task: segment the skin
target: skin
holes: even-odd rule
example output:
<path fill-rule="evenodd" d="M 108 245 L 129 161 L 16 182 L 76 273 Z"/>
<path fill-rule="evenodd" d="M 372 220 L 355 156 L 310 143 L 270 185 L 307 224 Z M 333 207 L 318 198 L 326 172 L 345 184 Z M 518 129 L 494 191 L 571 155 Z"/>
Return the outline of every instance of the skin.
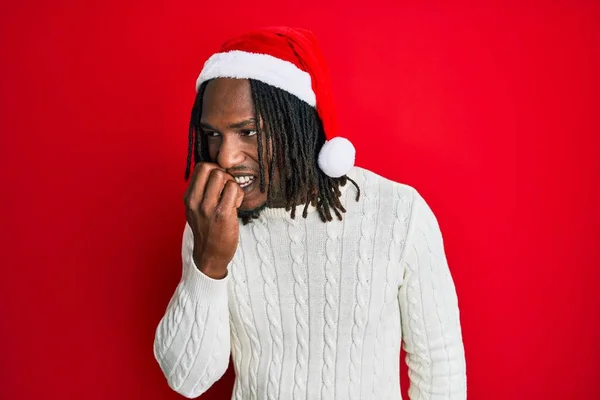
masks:
<path fill-rule="evenodd" d="M 261 208 L 267 204 L 268 194 L 260 191 L 259 174 L 260 162 L 266 167 L 266 153 L 259 161 L 256 135 L 257 123 L 254 117 L 254 110 L 249 81 L 225 78 L 213 80 L 207 85 L 203 101 L 201 125 L 204 133 L 207 137 L 209 152 L 212 163 L 206 162 L 197 164 L 184 198 L 187 220 L 194 234 L 194 246 L 193 255 L 195 263 L 201 271 L 211 278 L 220 279 L 227 275 L 227 266 L 233 257 L 237 248 L 239 231 L 238 210 L 245 211 Z M 235 181 L 234 176 L 254 176 L 254 181 L 243 189 Z M 282 206 L 283 202 L 279 195 L 269 206 L 273 207 Z M 278 187 L 279 177 L 278 169 L 275 168 L 274 187 Z M 264 180 L 268 186 L 268 173 Z M 267 149 L 264 141 L 262 149 Z"/>
<path fill-rule="evenodd" d="M 263 159 L 259 160 L 258 152 L 255 115 L 250 86 L 248 80 L 223 78 L 211 81 L 207 86 L 204 96 L 202 111 L 201 127 L 206 135 L 211 159 L 222 169 L 234 176 L 252 175 L 255 179 L 253 183 L 244 188 L 244 199 L 239 210 L 246 211 L 260 208 L 267 204 L 267 192 L 260 192 L 259 177 L 259 162 L 263 163 L 265 171 L 267 170 L 267 153 L 263 150 Z M 282 207 L 284 203 L 282 198 L 276 194 L 274 202 L 268 205 L 272 207 Z M 279 188 L 279 170 L 275 167 L 274 180 L 274 188 Z M 268 174 L 264 174 L 267 187 L 269 182 Z M 263 140 L 263 149 L 268 148 Z"/>

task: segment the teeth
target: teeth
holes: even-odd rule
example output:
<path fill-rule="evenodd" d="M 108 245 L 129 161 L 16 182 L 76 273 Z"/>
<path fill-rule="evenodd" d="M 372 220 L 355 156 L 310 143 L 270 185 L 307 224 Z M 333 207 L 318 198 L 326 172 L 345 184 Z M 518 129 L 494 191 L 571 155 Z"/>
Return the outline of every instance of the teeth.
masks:
<path fill-rule="evenodd" d="M 238 176 L 240 177 L 235 177 L 235 181 L 243 187 L 243 186 L 247 186 L 254 178 L 250 176 Z"/>

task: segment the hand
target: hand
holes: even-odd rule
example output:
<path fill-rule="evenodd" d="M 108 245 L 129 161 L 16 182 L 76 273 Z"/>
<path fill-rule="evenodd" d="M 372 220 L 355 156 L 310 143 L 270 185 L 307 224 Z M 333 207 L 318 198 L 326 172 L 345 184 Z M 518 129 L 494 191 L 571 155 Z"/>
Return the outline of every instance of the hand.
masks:
<path fill-rule="evenodd" d="M 194 261 L 200 270 L 208 276 L 215 279 L 223 278 L 227 273 L 227 266 L 233 257 L 237 248 L 239 235 L 239 223 L 237 215 L 237 210 L 243 201 L 244 193 L 232 176 L 215 164 L 211 163 L 200 163 L 195 166 L 193 175 L 184 197 L 186 208 L 187 221 L 191 227 L 194 235 L 194 246 L 193 253 Z"/>

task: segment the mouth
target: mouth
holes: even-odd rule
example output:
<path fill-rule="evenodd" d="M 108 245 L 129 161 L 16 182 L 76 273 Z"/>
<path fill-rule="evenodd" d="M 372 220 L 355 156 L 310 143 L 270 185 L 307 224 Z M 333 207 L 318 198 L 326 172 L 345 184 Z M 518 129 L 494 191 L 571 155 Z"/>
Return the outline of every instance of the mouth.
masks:
<path fill-rule="evenodd" d="M 236 181 L 246 194 L 252 190 L 253 184 L 255 181 L 255 177 L 251 175 L 246 175 L 242 176 L 234 176 L 235 181 Z"/>

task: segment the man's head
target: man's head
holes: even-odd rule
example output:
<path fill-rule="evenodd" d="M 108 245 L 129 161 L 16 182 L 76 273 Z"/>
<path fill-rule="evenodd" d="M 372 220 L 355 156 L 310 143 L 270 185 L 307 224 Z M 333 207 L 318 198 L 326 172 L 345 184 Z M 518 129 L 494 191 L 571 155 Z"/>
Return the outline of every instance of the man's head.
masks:
<path fill-rule="evenodd" d="M 321 111 L 326 109 L 330 95 L 329 84 L 322 71 L 309 74 L 292 63 L 264 54 L 258 54 L 253 46 L 266 47 L 273 54 L 273 48 L 299 64 L 307 62 L 299 54 L 317 64 L 313 53 L 318 54 L 318 49 L 306 49 L 314 45 L 312 36 L 303 31 L 276 28 L 252 33 L 224 45 L 224 50 L 208 60 L 198 80 L 197 92 L 190 123 L 190 144 L 186 174 L 188 178 L 192 155 L 195 162 L 207 161 L 214 162 L 233 175 L 244 190 L 245 196 L 239 214 L 245 223 L 257 217 L 263 207 L 285 207 L 295 217 L 295 206 L 304 205 L 303 217 L 310 203 L 316 207 L 323 221 L 332 220 L 332 212 L 340 219 L 344 209 L 340 201 L 340 186 L 347 182 L 346 173 L 331 173 L 330 162 L 322 162 L 327 127 L 333 132 L 332 115 L 326 112 L 328 124 L 324 124 L 315 101 L 320 101 Z M 251 46 L 252 53 L 237 49 Z M 298 44 L 299 39 L 307 38 L 304 43 Z"/>
<path fill-rule="evenodd" d="M 249 81 L 245 80 L 226 78 L 220 78 L 207 82 L 202 89 L 204 94 L 202 101 L 199 125 L 196 129 L 199 133 L 203 160 L 213 162 L 234 176 L 244 191 L 244 201 L 239 209 L 246 212 L 259 209 L 266 205 L 268 198 L 264 182 L 261 189 L 260 173 L 268 164 L 268 156 L 265 150 L 267 146 L 265 135 L 261 135 L 259 143 L 259 129 L 264 132 L 264 122 L 257 120 Z M 273 177 L 263 176 L 269 182 L 277 183 L 279 168 L 275 168 L 275 173 Z"/>

